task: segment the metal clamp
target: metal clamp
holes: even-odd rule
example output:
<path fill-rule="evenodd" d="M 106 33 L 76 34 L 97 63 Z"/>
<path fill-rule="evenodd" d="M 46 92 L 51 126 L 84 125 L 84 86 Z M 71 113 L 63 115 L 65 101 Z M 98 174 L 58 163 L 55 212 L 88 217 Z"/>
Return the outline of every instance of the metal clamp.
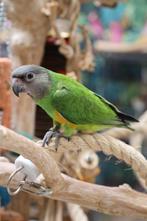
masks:
<path fill-rule="evenodd" d="M 9 194 L 13 196 L 17 194 L 22 190 L 24 183 L 23 181 L 23 183 L 19 183 L 18 188 L 17 186 L 16 190 L 12 190 L 10 187 L 10 184 L 14 176 L 24 168 L 22 167 L 20 167 L 14 171 L 10 176 L 8 180 L 7 186 L 7 190 Z M 26 175 L 23 180 L 24 182 L 26 178 Z"/>
<path fill-rule="evenodd" d="M 46 188 L 40 184 L 39 183 L 31 182 L 27 180 L 27 175 L 25 175 L 22 181 L 20 181 L 16 189 L 14 190 L 11 189 L 10 186 L 12 180 L 16 174 L 22 170 L 23 170 L 24 167 L 20 167 L 14 171 L 10 176 L 8 180 L 7 186 L 7 190 L 9 194 L 13 196 L 17 194 L 21 191 L 25 191 L 26 192 L 31 193 L 42 196 L 47 196 L 52 195 L 53 191 L 51 188 Z M 30 188 L 34 189 L 34 191 L 30 189 Z"/>
<path fill-rule="evenodd" d="M 47 188 L 38 183 L 32 182 L 30 182 L 26 180 L 25 182 L 26 186 L 22 189 L 26 192 L 27 192 L 42 196 L 47 196 L 52 195 L 53 191 L 51 188 Z M 30 187 L 35 189 L 34 191 L 29 189 L 31 188 Z M 28 188 L 26 187 L 28 184 Z"/>

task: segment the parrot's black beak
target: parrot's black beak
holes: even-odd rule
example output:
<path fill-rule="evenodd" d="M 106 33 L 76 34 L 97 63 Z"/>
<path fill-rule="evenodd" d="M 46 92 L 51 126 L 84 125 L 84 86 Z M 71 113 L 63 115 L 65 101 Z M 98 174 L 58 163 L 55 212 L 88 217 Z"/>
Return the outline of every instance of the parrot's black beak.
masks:
<path fill-rule="evenodd" d="M 12 89 L 14 93 L 18 98 L 19 96 L 19 94 L 23 92 L 25 92 L 25 90 L 24 86 L 23 86 L 21 81 L 19 80 L 21 79 L 13 78 L 12 79 Z"/>
<path fill-rule="evenodd" d="M 19 94 L 21 90 L 20 89 L 19 85 L 13 85 L 12 88 L 13 91 L 16 96 L 19 97 Z"/>

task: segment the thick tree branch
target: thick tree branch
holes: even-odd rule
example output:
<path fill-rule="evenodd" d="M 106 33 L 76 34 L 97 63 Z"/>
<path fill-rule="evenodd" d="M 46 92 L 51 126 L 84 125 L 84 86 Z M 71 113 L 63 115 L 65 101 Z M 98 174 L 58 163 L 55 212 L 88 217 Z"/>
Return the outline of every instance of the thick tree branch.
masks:
<path fill-rule="evenodd" d="M 56 163 L 49 154 L 46 153 L 45 149 L 36 144 L 32 141 L 10 130 L 5 128 L 2 126 L 0 126 L 0 146 L 10 151 L 13 151 L 24 156 L 26 158 L 31 160 L 38 168 L 40 172 L 44 174 L 47 185 L 51 187 L 56 191 L 60 188 L 62 187 L 63 179 L 58 168 Z"/>
<path fill-rule="evenodd" d="M 147 218 L 147 197 L 145 194 L 137 192 L 133 190 L 127 185 L 116 187 L 108 187 L 97 185 L 87 183 L 71 178 L 67 176 L 63 175 L 64 177 L 64 182 L 66 183 L 65 188 L 57 193 L 53 194 L 50 198 L 54 199 L 59 200 L 75 203 L 87 208 L 108 214 L 119 215 L 125 215 L 144 218 Z M 15 167 L 13 164 L 6 162 L 0 162 L 0 184 L 4 186 L 6 185 L 9 175 L 11 174 Z M 18 184 L 22 177 L 20 173 L 19 175 L 14 178 L 14 183 Z"/>
<path fill-rule="evenodd" d="M 138 217 L 147 218 L 147 196 L 142 193 L 136 192 L 126 185 L 118 187 L 108 187 L 86 183 L 72 178 L 65 175 L 61 174 L 54 159 L 59 152 L 71 148 L 86 148 L 91 147 L 96 150 L 100 150 L 104 151 L 108 154 L 114 153 L 117 157 L 123 159 L 131 164 L 134 168 L 134 170 L 138 170 L 138 168 L 144 168 L 141 170 L 147 171 L 147 165 L 146 161 L 142 155 L 130 146 L 111 137 L 102 135 L 83 135 L 80 137 L 77 136 L 73 137 L 71 143 L 61 138 L 60 146 L 58 151 L 53 153 L 53 151 L 44 149 L 35 143 L 22 136 L 21 136 L 10 130 L 0 125 L 0 145 L 6 149 L 16 152 L 31 160 L 38 168 L 43 175 L 45 179 L 46 185 L 51 187 L 54 192 L 51 196 L 46 196 L 55 199 L 69 202 L 78 204 L 84 207 L 108 214 L 121 215 L 128 215 Z M 0 184 L 4 186 L 6 185 L 8 177 L 15 168 L 13 164 L 0 160 Z M 15 182 L 18 183 L 21 179 L 21 173 L 16 178 Z M 140 174 L 146 181 L 146 172 L 140 173 Z"/>

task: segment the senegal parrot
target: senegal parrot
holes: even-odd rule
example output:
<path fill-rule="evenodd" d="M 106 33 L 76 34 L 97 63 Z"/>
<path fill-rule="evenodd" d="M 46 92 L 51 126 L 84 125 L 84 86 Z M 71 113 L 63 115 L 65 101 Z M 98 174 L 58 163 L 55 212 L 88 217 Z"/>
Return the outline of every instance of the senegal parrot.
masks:
<path fill-rule="evenodd" d="M 45 135 L 44 140 L 44 144 L 49 142 L 50 138 L 57 134 L 61 134 L 61 130 L 63 136 L 70 138 L 74 134 L 78 132 L 87 133 L 92 133 L 106 129 L 114 127 L 125 127 L 129 128 L 129 122 L 138 122 L 135 118 L 121 112 L 112 104 L 99 95 L 96 94 L 84 86 L 80 83 L 66 76 L 49 70 L 43 67 L 35 65 L 25 65 L 15 69 L 12 74 L 12 88 L 15 95 L 19 96 L 19 93 L 27 93 L 35 102 L 38 105 L 53 119 L 54 127 Z"/>

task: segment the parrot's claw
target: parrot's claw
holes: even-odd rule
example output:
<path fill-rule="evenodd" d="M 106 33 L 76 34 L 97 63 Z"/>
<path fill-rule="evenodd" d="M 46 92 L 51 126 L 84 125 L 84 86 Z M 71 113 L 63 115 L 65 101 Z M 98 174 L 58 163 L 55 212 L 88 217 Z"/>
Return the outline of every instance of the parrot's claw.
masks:
<path fill-rule="evenodd" d="M 61 132 L 57 131 L 55 131 L 52 129 L 50 129 L 45 135 L 43 139 L 42 147 L 45 147 L 46 143 L 48 145 L 53 137 L 55 138 L 55 150 L 57 151 L 59 145 L 59 141 L 61 137 L 63 137 L 67 139 L 68 139 L 68 138 L 64 136 Z"/>
<path fill-rule="evenodd" d="M 53 131 L 52 129 L 48 131 L 45 135 L 43 139 L 43 145 L 42 143 L 43 148 L 46 144 L 48 145 L 53 137 L 56 137 L 55 144 L 56 145 L 60 144 L 58 143 L 60 142 L 56 140 L 59 140 L 60 136 L 60 133 L 56 131 Z"/>

